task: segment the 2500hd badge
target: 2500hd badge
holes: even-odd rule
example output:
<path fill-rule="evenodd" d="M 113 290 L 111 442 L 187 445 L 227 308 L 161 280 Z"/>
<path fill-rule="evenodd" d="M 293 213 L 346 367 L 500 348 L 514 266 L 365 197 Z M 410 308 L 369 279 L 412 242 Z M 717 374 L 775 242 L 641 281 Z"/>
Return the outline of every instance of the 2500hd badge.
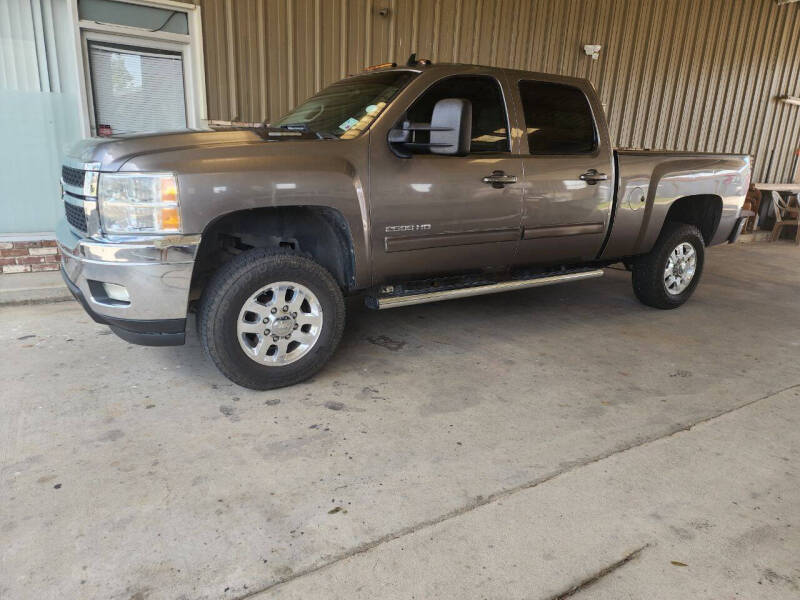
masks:
<path fill-rule="evenodd" d="M 387 233 L 398 232 L 407 232 L 424 231 L 432 229 L 430 224 L 414 224 L 412 225 L 394 225 L 386 226 L 385 230 Z"/>

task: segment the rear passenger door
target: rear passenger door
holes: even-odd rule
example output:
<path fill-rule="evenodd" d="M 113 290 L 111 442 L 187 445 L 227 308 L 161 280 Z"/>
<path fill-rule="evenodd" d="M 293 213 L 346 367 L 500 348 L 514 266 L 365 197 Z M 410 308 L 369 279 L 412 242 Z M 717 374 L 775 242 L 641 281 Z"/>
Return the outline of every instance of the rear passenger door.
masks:
<path fill-rule="evenodd" d="M 573 80 L 569 82 L 514 78 L 511 85 L 516 91 L 518 110 L 525 128 L 521 146 L 523 169 L 523 191 L 522 240 L 519 247 L 518 264 L 577 262 L 594 258 L 600 250 L 611 215 L 614 182 L 613 155 L 601 106 L 589 84 L 581 80 Z"/>

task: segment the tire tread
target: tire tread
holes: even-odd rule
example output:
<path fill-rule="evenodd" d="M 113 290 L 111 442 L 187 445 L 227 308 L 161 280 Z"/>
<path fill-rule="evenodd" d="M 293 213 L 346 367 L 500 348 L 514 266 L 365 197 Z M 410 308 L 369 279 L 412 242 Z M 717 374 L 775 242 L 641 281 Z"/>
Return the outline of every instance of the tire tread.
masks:
<path fill-rule="evenodd" d="M 639 301 L 646 305 L 661 309 L 674 309 L 685 303 L 692 294 L 698 283 L 702 274 L 704 259 L 704 244 L 702 234 L 696 226 L 683 223 L 675 222 L 665 224 L 663 229 L 651 252 L 638 258 L 633 262 L 632 271 L 632 282 L 634 293 Z M 673 296 L 667 293 L 663 281 L 664 264 L 667 253 L 671 252 L 681 241 L 692 241 L 698 258 L 696 272 L 689 286 L 683 293 Z"/>
<path fill-rule="evenodd" d="M 332 275 L 323 267 L 311 259 L 297 252 L 287 249 L 268 249 L 262 248 L 245 251 L 219 268 L 209 281 L 203 293 L 197 312 L 197 328 L 204 352 L 225 376 L 241 386 L 258 390 L 267 390 L 294 384 L 313 376 L 327 361 L 336 349 L 343 333 L 345 320 L 345 307 L 343 295 Z M 333 327 L 333 333 L 326 346 L 313 348 L 310 354 L 284 367 L 261 367 L 255 363 L 251 365 L 230 356 L 226 350 L 222 330 L 222 320 L 226 299 L 246 291 L 249 277 L 257 270 L 271 269 L 291 269 L 304 272 L 320 281 L 328 294 L 332 297 L 335 315 L 331 315 L 326 321 Z M 304 360 L 312 356 L 319 358 L 314 361 Z M 241 359 L 253 362 L 247 357 L 242 355 Z"/>

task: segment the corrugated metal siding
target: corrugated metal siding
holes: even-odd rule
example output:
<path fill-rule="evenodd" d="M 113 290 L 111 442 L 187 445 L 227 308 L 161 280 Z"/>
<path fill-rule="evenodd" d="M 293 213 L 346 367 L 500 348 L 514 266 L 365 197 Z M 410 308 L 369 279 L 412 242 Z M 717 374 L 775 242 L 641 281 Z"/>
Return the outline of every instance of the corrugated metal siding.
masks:
<path fill-rule="evenodd" d="M 210 119 L 256 121 L 273 119 L 325 85 L 370 64 L 405 60 L 411 52 L 438 62 L 477 63 L 590 78 L 598 90 L 608 114 L 613 141 L 621 147 L 749 153 L 755 155 L 755 178 L 764 180 L 769 164 L 769 180 L 788 180 L 800 141 L 800 108 L 776 101 L 776 95 L 800 95 L 800 4 L 778 5 L 770 0 L 196 0 L 202 7 Z M 596 62 L 584 54 L 581 46 L 591 43 L 604 46 Z"/>

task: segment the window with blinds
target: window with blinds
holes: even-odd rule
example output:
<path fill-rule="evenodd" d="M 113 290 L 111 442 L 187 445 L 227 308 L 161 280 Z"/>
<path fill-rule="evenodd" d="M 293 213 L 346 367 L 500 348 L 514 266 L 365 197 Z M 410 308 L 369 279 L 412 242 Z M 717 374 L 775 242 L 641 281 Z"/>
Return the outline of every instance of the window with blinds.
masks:
<path fill-rule="evenodd" d="M 187 127 L 182 56 L 178 53 L 151 49 L 90 42 L 88 49 L 96 128 L 95 135 L 104 136 L 132 133 L 166 131 L 183 129 Z"/>

